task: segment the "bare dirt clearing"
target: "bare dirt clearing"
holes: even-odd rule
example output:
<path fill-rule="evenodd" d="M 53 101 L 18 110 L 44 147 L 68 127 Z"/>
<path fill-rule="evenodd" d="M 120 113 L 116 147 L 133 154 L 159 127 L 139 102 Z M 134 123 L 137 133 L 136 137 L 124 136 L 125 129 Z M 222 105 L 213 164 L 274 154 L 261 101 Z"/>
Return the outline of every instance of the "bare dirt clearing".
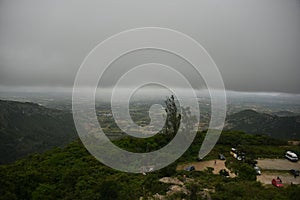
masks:
<path fill-rule="evenodd" d="M 290 185 L 291 183 L 296 184 L 300 184 L 300 177 L 295 178 L 295 177 L 287 172 L 270 172 L 266 171 L 261 173 L 263 174 L 259 176 L 257 176 L 257 181 L 258 181 L 264 184 L 271 184 L 272 179 L 279 177 L 280 177 L 284 185 Z"/>
<path fill-rule="evenodd" d="M 300 177 L 295 178 L 295 177 L 288 172 L 289 170 L 294 169 L 300 170 L 300 163 L 296 162 L 292 162 L 286 159 L 259 159 L 257 165 L 258 166 L 262 169 L 262 173 L 261 176 L 257 176 L 257 181 L 259 181 L 263 183 L 264 184 L 271 184 L 272 179 L 278 177 L 282 179 L 284 185 L 291 184 L 291 183 L 296 184 L 300 184 Z"/>
<path fill-rule="evenodd" d="M 258 162 L 257 166 L 259 166 L 262 170 L 262 175 L 258 176 L 257 177 L 257 181 L 258 181 L 264 184 L 271 184 L 272 179 L 278 177 L 282 179 L 284 185 L 288 185 L 292 183 L 295 184 L 300 184 L 300 177 L 294 178 L 295 177 L 288 172 L 291 169 L 295 169 L 300 170 L 300 163 L 296 163 L 289 161 L 285 159 L 259 159 Z M 177 166 L 177 170 L 183 170 L 189 166 L 194 166 L 196 171 L 203 171 L 208 168 L 206 167 L 210 167 L 214 168 L 213 174 L 218 174 L 221 169 L 225 169 L 229 172 L 230 176 L 231 177 L 235 177 L 235 173 L 230 173 L 230 170 L 227 169 L 225 165 L 225 161 L 220 160 L 216 160 L 216 164 L 215 165 L 215 160 L 211 160 L 209 161 L 193 162 L 179 165 Z"/>
<path fill-rule="evenodd" d="M 184 164 L 177 166 L 177 170 L 183 170 L 189 166 L 194 166 L 196 171 L 203 171 L 208 168 L 206 167 L 210 167 L 214 168 L 213 174 L 218 174 L 221 169 L 226 169 L 229 173 L 230 177 L 235 177 L 235 174 L 229 172 L 231 171 L 227 169 L 225 165 L 225 161 L 220 160 L 216 160 L 216 164 L 214 159 L 209 161 L 205 161 L 195 162 Z"/>
<path fill-rule="evenodd" d="M 286 159 L 258 159 L 257 162 L 258 160 L 257 167 L 258 165 L 261 169 L 276 170 L 286 170 L 295 169 L 300 170 L 300 163 L 296 162 L 292 162 Z"/>

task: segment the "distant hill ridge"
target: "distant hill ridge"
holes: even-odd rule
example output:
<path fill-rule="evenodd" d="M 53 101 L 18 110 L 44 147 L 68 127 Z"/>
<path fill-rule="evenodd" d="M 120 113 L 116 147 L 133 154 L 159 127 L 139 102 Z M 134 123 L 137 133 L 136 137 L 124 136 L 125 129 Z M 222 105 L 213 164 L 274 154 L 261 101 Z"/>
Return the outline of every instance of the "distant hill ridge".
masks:
<path fill-rule="evenodd" d="M 71 112 L 67 111 L 47 108 L 34 103 L 26 102 L 18 102 L 14 101 L 0 100 L 0 163 L 7 163 L 12 162 L 31 153 L 43 152 L 54 147 L 63 146 L 74 140 L 77 136 Z M 288 139 L 300 139 L 300 116 L 285 116 L 285 117 L 262 113 L 252 110 L 244 110 L 237 113 L 227 116 L 226 124 L 223 130 L 240 130 L 252 134 L 264 134 L 275 138 Z"/>
<path fill-rule="evenodd" d="M 34 152 L 42 152 L 51 148 L 67 144 L 76 138 L 74 125 L 71 113 L 54 109 L 49 109 L 34 103 L 0 100 L 0 162 L 5 163 L 10 162 Z"/>
<path fill-rule="evenodd" d="M 264 134 L 268 135 L 272 137 L 286 139 L 300 139 L 300 116 L 280 116 L 263 113 L 258 112 L 250 109 L 247 109 L 231 115 L 227 116 L 226 124 L 224 128 L 226 130 L 240 130 L 250 134 Z"/>

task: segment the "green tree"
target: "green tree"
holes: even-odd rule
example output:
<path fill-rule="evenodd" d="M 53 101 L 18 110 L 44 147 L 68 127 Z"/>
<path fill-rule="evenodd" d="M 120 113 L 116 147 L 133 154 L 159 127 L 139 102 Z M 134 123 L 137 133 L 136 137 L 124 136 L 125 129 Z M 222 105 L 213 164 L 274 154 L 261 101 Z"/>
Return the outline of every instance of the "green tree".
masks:
<path fill-rule="evenodd" d="M 172 94 L 170 98 L 169 96 L 165 102 L 166 107 L 165 110 L 167 114 L 166 122 L 165 127 L 165 131 L 163 131 L 167 134 L 171 134 L 174 135 L 176 134 L 178 130 L 180 125 L 181 115 L 178 111 L 175 101 L 175 99 L 173 95 Z"/>
<path fill-rule="evenodd" d="M 57 199 L 56 193 L 56 189 L 55 185 L 43 184 L 39 184 L 39 185 L 36 189 L 32 194 L 32 199 L 34 200 L 38 200 L 42 199 L 47 200 Z"/>
<path fill-rule="evenodd" d="M 193 183 L 189 184 L 188 183 L 187 187 L 190 191 L 191 192 L 189 197 L 190 197 L 191 200 L 195 200 L 199 199 L 197 194 L 200 190 L 200 188 L 199 184 Z"/>
<path fill-rule="evenodd" d="M 245 163 L 242 163 L 239 168 L 238 171 L 238 177 L 243 180 L 254 181 L 256 181 L 256 173 L 255 169 L 251 166 Z"/>
<path fill-rule="evenodd" d="M 101 184 L 100 189 L 101 199 L 110 200 L 114 200 L 119 198 L 119 192 L 121 189 L 121 188 L 117 181 L 113 181 L 107 180 L 109 181 L 105 181 Z"/>

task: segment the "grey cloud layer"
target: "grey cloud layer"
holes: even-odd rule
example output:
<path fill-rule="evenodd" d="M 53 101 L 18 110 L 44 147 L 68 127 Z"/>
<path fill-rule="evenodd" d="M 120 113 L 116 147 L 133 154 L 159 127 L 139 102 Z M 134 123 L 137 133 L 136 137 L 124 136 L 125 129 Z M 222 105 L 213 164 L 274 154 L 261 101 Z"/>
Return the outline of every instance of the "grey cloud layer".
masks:
<path fill-rule="evenodd" d="M 127 29 L 145 26 L 156 26 L 174 29 L 190 35 L 205 47 L 218 65 L 223 76 L 226 88 L 231 90 L 254 91 L 274 91 L 300 93 L 300 55 L 300 0 L 255 0 L 241 1 L 237 0 L 217 1 L 179 1 L 175 0 L 157 1 L 79 1 L 34 1 L 0 0 L 0 85 L 15 86 L 72 86 L 76 72 L 84 58 L 93 47 L 108 37 L 119 32 Z M 109 86 L 110 82 L 118 73 L 118 67 L 123 67 L 121 62 L 107 76 L 105 85 Z M 126 65 L 135 64 L 139 60 L 143 61 L 140 56 L 138 58 L 130 57 L 125 60 Z M 178 64 L 175 58 L 169 57 L 162 58 L 157 55 L 158 60 L 164 60 L 170 64 Z M 192 82 L 197 79 L 190 70 L 186 70 L 186 76 L 190 76 Z M 182 64 L 182 68 L 190 66 Z"/>

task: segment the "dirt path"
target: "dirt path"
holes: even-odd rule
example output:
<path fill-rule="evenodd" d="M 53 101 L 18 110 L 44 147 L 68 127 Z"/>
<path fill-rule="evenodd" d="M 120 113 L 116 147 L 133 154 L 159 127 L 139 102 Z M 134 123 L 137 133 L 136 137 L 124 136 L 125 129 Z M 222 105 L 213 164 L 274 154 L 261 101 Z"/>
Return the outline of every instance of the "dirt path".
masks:
<path fill-rule="evenodd" d="M 225 165 L 225 161 L 220 160 L 216 160 L 216 164 L 215 165 L 215 160 L 210 160 L 210 161 L 192 162 L 193 163 L 184 164 L 177 166 L 177 170 L 183 170 L 187 167 L 190 166 L 194 166 L 196 171 L 204 171 L 207 167 L 211 167 L 214 168 L 213 174 L 218 174 L 221 169 L 226 169 L 229 173 L 230 177 L 235 177 L 235 174 L 229 172 L 231 171 L 227 169 Z"/>

